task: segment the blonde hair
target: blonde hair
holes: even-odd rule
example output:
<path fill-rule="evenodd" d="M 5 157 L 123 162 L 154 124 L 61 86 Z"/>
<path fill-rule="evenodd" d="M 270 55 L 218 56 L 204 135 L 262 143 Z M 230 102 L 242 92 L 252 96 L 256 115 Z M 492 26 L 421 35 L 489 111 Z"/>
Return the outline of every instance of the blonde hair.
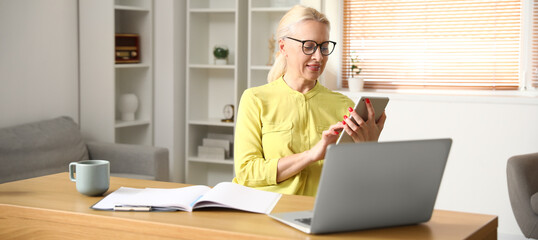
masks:
<path fill-rule="evenodd" d="M 330 23 L 326 16 L 315 9 L 310 7 L 306 7 L 301 5 L 296 5 L 288 11 L 281 19 L 278 26 L 276 33 L 276 40 L 284 39 L 286 37 L 292 34 L 294 30 L 294 26 L 299 23 L 308 20 L 313 20 L 325 24 L 330 28 Z M 280 51 L 276 51 L 275 56 L 275 61 L 273 65 L 268 74 L 267 81 L 271 82 L 277 79 L 282 76 L 286 73 L 286 66 L 287 64 L 285 56 L 280 54 Z"/>

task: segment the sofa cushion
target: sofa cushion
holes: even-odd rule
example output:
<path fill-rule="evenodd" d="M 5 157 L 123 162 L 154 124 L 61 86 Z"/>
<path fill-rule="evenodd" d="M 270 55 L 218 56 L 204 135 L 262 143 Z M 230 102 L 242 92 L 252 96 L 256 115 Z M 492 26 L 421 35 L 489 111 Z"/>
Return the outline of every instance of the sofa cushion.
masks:
<path fill-rule="evenodd" d="M 535 214 L 538 214 L 538 192 L 532 195 L 530 200 L 531 206 L 532 209 Z"/>
<path fill-rule="evenodd" d="M 68 166 L 70 162 L 78 161 L 88 159 L 88 153 L 80 132 L 78 125 L 69 117 L 60 117 L 54 119 L 25 124 L 17 126 L 0 129 L 0 183 L 50 174 L 55 173 L 68 171 Z"/>

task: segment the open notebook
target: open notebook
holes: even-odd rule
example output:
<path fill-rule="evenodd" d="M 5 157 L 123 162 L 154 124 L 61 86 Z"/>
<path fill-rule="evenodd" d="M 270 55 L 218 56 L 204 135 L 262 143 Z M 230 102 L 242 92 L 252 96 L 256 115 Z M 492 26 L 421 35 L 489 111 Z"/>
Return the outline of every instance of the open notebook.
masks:
<path fill-rule="evenodd" d="M 122 187 L 107 196 L 90 208 L 100 210 L 130 210 L 143 209 L 147 211 L 187 211 L 191 212 L 195 209 L 207 207 L 217 207 L 228 208 L 251 212 L 269 214 L 277 203 L 281 196 L 281 194 L 259 190 L 228 182 L 221 182 L 213 188 L 207 186 L 199 185 L 173 189 L 166 189 L 148 188 L 142 189 Z"/>

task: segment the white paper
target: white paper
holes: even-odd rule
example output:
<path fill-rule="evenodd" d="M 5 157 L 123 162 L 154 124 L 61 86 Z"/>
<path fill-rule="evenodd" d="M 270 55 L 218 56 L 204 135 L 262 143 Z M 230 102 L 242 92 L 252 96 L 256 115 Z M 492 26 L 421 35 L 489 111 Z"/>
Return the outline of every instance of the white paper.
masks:
<path fill-rule="evenodd" d="M 203 197 L 199 199 L 195 207 L 207 207 L 214 206 L 216 202 L 224 207 L 252 212 L 269 214 L 272 210 L 280 198 L 281 194 L 259 190 L 229 182 L 223 182 L 216 185 L 212 190 L 207 192 Z"/>
<path fill-rule="evenodd" d="M 182 210 L 188 211 L 192 211 L 192 203 L 198 199 L 206 192 L 212 188 L 205 186 L 192 186 L 181 188 L 171 189 L 167 189 L 147 188 L 133 196 L 122 200 L 121 205 L 138 206 L 146 206 L 159 207 L 176 208 Z"/>
<path fill-rule="evenodd" d="M 115 206 L 149 206 L 163 210 L 176 210 L 191 211 L 196 208 L 209 207 L 223 207 L 252 212 L 269 214 L 277 203 L 282 194 L 258 190 L 229 182 L 223 182 L 218 184 L 212 189 L 206 186 L 201 185 L 170 189 L 149 188 L 141 189 L 122 187 L 107 196 L 93 206 L 92 209 L 109 210 L 113 210 Z"/>
<path fill-rule="evenodd" d="M 107 196 L 93 206 L 92 208 L 96 209 L 105 210 L 111 210 L 115 207 L 114 206 L 126 199 L 132 198 L 142 191 L 144 191 L 144 189 L 129 188 L 125 187 L 120 187 L 120 188 Z"/>

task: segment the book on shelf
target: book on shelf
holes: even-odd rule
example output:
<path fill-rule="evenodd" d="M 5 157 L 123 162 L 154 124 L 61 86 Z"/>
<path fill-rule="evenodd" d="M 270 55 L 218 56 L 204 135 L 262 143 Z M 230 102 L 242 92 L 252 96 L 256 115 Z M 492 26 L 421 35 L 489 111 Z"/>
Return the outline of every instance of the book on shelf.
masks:
<path fill-rule="evenodd" d="M 221 139 L 219 139 L 203 138 L 203 145 L 201 146 L 208 147 L 215 147 L 222 148 L 224 149 L 225 157 L 225 158 L 229 158 L 231 156 L 230 152 L 231 154 L 231 145 L 230 141 Z"/>
<path fill-rule="evenodd" d="M 122 187 L 108 195 L 90 208 L 97 210 L 108 210 L 159 211 L 186 211 L 191 212 L 196 209 L 211 207 L 227 208 L 250 212 L 269 214 L 277 203 L 282 194 L 259 190 L 229 182 L 221 182 L 213 188 L 202 185 L 198 185 L 172 189 L 152 188 L 134 188 Z"/>
<path fill-rule="evenodd" d="M 211 132 L 207 134 L 207 137 L 211 139 L 213 139 L 228 140 L 232 145 L 234 141 L 234 135 L 232 134 L 213 133 L 212 133 Z"/>
<path fill-rule="evenodd" d="M 225 158 L 225 150 L 224 148 L 216 147 L 198 146 L 198 157 L 203 158 L 213 159 L 224 160 Z"/>

